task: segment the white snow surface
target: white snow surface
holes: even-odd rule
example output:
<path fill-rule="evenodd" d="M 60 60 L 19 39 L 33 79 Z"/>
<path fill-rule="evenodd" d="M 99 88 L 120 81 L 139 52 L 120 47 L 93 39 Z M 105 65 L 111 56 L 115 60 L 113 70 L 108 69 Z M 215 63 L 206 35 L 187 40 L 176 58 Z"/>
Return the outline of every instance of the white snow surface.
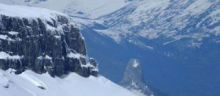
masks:
<path fill-rule="evenodd" d="M 10 41 L 15 41 L 15 40 L 11 38 L 6 35 L 0 35 L 0 39 Z M 9 34 L 10 34 L 10 33 L 9 32 Z"/>
<path fill-rule="evenodd" d="M 70 52 L 70 53 L 67 54 L 67 57 L 71 58 L 75 58 L 80 59 L 80 57 L 85 58 L 87 56 L 82 55 L 82 54 Z"/>
<path fill-rule="evenodd" d="M 39 18 L 49 20 L 51 20 L 51 18 L 55 18 L 58 16 L 56 15 L 66 16 L 65 14 L 50 10 L 44 8 L 40 8 L 27 6 L 9 5 L 3 4 L 0 3 L 0 14 L 13 17 L 29 18 Z"/>
<path fill-rule="evenodd" d="M 19 75 L 15 75 L 15 74 L 9 71 L 6 71 L 0 70 L 0 96 L 137 96 L 135 95 L 129 91 L 115 84 L 109 80 L 102 76 L 96 77 L 91 76 L 87 78 L 82 77 L 74 73 L 69 74 L 69 75 L 62 78 L 56 77 L 52 77 L 48 74 L 37 74 L 33 72 L 28 70 Z M 7 88 L 5 87 L 7 84 Z"/>
<path fill-rule="evenodd" d="M 36 57 L 39 59 L 45 59 L 52 60 L 52 57 L 51 57 L 47 55 L 43 57 L 43 56 Z"/>
<path fill-rule="evenodd" d="M 7 33 L 11 34 L 9 35 L 15 35 L 15 36 L 19 34 L 19 32 L 11 31 Z"/>
<path fill-rule="evenodd" d="M 138 95 L 139 96 L 147 96 L 140 91 L 142 90 L 137 90 L 131 89 L 130 91 Z M 152 96 L 154 96 L 153 94 Z"/>
<path fill-rule="evenodd" d="M 135 59 L 133 62 L 133 67 L 136 68 L 139 66 L 139 62 Z"/>
<path fill-rule="evenodd" d="M 11 55 L 5 52 L 2 52 L 1 50 L 0 55 L 0 59 L 12 59 L 17 60 L 22 58 L 22 56 L 16 55 Z"/>
<path fill-rule="evenodd" d="M 28 0 L 0 0 L 1 3 L 11 4 L 26 5 L 31 6 L 42 7 L 50 9 L 55 10 L 62 12 L 64 12 L 70 15 L 83 17 L 96 18 L 100 16 L 105 15 L 114 11 L 122 7 L 127 4 L 125 1 L 126 0 L 48 0 L 44 1 L 36 0 L 30 0 L 30 2 L 24 2 Z"/>
<path fill-rule="evenodd" d="M 9 81 L 5 76 L 4 74 L 0 73 L 0 79 L 1 77 L 0 82 L 0 87 L 8 87 Z"/>

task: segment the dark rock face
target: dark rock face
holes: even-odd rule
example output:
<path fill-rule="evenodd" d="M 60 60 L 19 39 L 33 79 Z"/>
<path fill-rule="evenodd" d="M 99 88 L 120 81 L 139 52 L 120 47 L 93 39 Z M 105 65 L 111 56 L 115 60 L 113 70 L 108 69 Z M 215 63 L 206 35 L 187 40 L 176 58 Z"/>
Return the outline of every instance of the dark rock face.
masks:
<path fill-rule="evenodd" d="M 130 90 L 135 93 L 139 96 L 154 96 L 153 92 L 150 89 L 144 81 L 143 78 L 142 74 L 142 70 L 139 62 L 137 59 L 131 59 L 128 64 L 125 71 L 124 76 L 122 80 L 119 84 L 124 87 Z"/>
<path fill-rule="evenodd" d="M 91 70 L 92 68 L 91 75 L 96 76 L 98 76 L 98 72 L 97 68 L 95 69 L 91 67 L 90 66 Z M 98 66 L 98 63 L 94 60 L 96 59 L 90 58 L 89 60 L 91 65 L 94 66 Z"/>
<path fill-rule="evenodd" d="M 80 33 L 79 29 L 75 28 L 74 25 L 70 24 L 69 19 L 64 16 L 59 16 L 55 19 L 51 17 L 51 20 L 46 20 L 38 18 L 29 18 L 13 17 L 2 15 L 0 17 L 0 68 L 6 70 L 10 68 L 16 69 L 18 74 L 22 72 L 26 69 L 30 69 L 38 73 L 42 73 L 49 72 L 53 76 L 60 76 L 67 73 L 71 72 L 75 72 L 81 75 L 86 77 L 90 75 L 97 76 L 98 72 L 95 70 L 97 65 L 97 64 L 90 64 L 90 60 L 93 63 L 96 61 L 92 60 L 92 61 L 87 58 L 87 55 L 84 41 Z"/>

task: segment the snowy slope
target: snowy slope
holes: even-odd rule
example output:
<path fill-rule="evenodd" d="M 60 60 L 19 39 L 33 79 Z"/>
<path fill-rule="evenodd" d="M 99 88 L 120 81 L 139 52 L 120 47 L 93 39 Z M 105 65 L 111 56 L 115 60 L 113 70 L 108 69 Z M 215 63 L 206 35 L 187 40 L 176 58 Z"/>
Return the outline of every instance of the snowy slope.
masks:
<path fill-rule="evenodd" d="M 62 13 L 50 10 L 43 8 L 31 7 L 25 6 L 11 5 L 1 4 L 0 2 L 0 14 L 8 16 L 16 17 L 27 18 L 39 18 L 47 20 L 55 19 L 58 16 L 56 15 L 66 16 L 68 16 Z"/>
<path fill-rule="evenodd" d="M 104 22 L 97 22 L 101 24 L 107 28 L 105 29 L 97 30 L 98 33 L 106 35 L 110 37 L 119 43 L 122 39 L 127 39 L 128 42 L 134 43 L 141 45 L 140 41 L 137 40 L 137 38 L 145 38 L 149 40 L 152 40 L 160 38 L 165 38 L 165 39 L 162 45 L 166 45 L 171 43 L 182 39 L 189 38 L 193 40 L 189 46 L 198 47 L 200 46 L 200 42 L 205 38 L 213 36 L 220 36 L 219 31 L 220 33 L 219 26 L 220 14 L 219 7 L 220 3 L 219 0 L 171 0 L 173 1 L 167 0 L 143 0 L 143 1 L 131 3 L 128 5 L 112 13 L 101 18 Z"/>
<path fill-rule="evenodd" d="M 100 16 L 105 15 L 114 11 L 122 7 L 127 4 L 124 0 L 0 0 L 1 3 L 11 4 L 15 4 L 33 6 L 42 7 L 51 9 L 66 13 L 67 14 L 73 16 L 77 16 L 89 18 L 96 18 Z"/>
<path fill-rule="evenodd" d="M 100 76 L 98 78 L 90 76 L 91 77 L 85 78 L 84 78 L 74 73 L 71 74 L 62 78 L 57 77 L 53 78 L 48 74 L 37 74 L 31 71 L 26 71 L 23 73 L 19 75 L 15 75 L 12 70 L 4 71 L 0 70 L 0 96 L 136 96 L 123 88 L 115 84 L 104 77 Z"/>

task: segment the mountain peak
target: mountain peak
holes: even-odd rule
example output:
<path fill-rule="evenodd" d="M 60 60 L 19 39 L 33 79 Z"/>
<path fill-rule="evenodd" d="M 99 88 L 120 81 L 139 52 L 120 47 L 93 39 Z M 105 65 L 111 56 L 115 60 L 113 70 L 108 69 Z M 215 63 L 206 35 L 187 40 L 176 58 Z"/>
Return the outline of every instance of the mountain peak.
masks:
<path fill-rule="evenodd" d="M 124 73 L 124 76 L 121 82 L 120 81 L 120 85 L 121 85 L 126 88 L 128 89 L 139 96 L 154 96 L 152 92 L 148 87 L 146 83 L 145 85 L 144 79 L 143 81 L 142 71 L 139 60 L 137 59 L 131 59 L 128 64 Z"/>
<path fill-rule="evenodd" d="M 133 62 L 132 66 L 135 68 L 137 68 L 139 65 L 139 63 L 137 59 L 133 59 L 133 60 L 132 64 Z"/>

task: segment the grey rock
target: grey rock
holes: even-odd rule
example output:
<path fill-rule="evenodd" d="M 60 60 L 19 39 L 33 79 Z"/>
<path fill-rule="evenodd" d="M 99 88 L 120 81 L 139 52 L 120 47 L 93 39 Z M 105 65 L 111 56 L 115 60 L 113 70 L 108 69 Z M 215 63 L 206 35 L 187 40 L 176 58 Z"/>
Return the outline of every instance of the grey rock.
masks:
<path fill-rule="evenodd" d="M 125 70 L 123 79 L 121 80 L 119 84 L 122 86 L 135 93 L 139 96 L 154 96 L 153 92 L 151 90 L 147 84 L 145 82 L 142 75 L 142 70 L 140 64 L 140 62 L 136 59 L 131 59 L 128 64 Z"/>
<path fill-rule="evenodd" d="M 93 66 L 89 68 L 92 70 L 91 73 L 93 76 L 98 76 L 98 72 L 97 68 L 98 64 L 94 58 L 90 58 L 89 60 L 91 65 Z M 96 69 L 95 70 L 95 68 L 96 68 Z"/>
<path fill-rule="evenodd" d="M 18 74 L 26 70 L 26 69 L 30 69 L 36 72 L 41 74 L 47 72 L 48 72 L 53 76 L 61 76 L 70 72 L 75 72 L 83 76 L 87 77 L 91 75 L 97 76 L 97 74 L 94 74 L 93 70 L 96 66 L 93 66 L 94 68 L 88 67 L 83 67 L 83 65 L 90 64 L 88 59 L 84 41 L 79 29 L 72 25 L 67 17 L 63 16 L 57 16 L 57 20 L 51 18 L 51 20 L 46 20 L 39 18 L 35 18 L 29 19 L 31 18 L 12 17 L 3 15 L 0 15 L 0 35 L 8 36 L 5 40 L 0 38 L 0 52 L 4 52 L 12 56 L 19 56 L 19 59 L 9 59 L 11 58 L 4 59 L 0 59 L 0 68 L 6 70 L 10 68 L 16 69 L 16 73 Z M 72 56 L 68 56 L 71 54 L 76 54 L 79 56 Z M 15 32 L 18 34 L 10 34 L 10 32 Z"/>

